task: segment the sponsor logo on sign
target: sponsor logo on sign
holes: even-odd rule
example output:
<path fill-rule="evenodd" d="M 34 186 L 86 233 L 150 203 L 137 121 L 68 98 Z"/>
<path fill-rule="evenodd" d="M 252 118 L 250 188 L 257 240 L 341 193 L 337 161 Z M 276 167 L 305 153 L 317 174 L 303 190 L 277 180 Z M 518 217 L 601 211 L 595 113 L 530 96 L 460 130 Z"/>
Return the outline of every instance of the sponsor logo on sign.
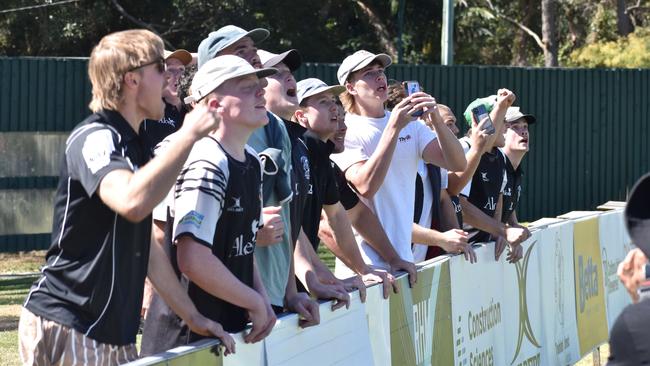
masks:
<path fill-rule="evenodd" d="M 583 313 L 585 309 L 585 305 L 588 300 L 599 295 L 598 272 L 598 268 L 593 262 L 592 257 L 589 257 L 585 260 L 584 256 L 580 255 L 578 257 L 579 294 L 579 308 L 581 313 Z"/>
<path fill-rule="evenodd" d="M 576 316 L 579 337 L 580 353 L 584 354 L 597 345 L 607 340 L 608 334 L 604 291 L 603 287 L 604 280 L 601 272 L 602 268 L 601 253 L 599 239 L 599 223 L 597 217 L 575 222 L 574 227 L 574 269 Z"/>
<path fill-rule="evenodd" d="M 428 328 L 429 314 L 429 299 L 425 299 L 425 300 L 413 305 L 414 329 L 414 338 L 416 357 L 416 363 L 419 364 L 424 361 L 426 348 L 431 342 L 430 336 L 433 334 Z"/>
<path fill-rule="evenodd" d="M 520 352 L 523 343 L 524 337 L 537 348 L 541 348 L 533 332 L 528 311 L 527 296 L 527 290 L 526 286 L 527 282 L 527 273 L 530 257 L 533 249 L 537 241 L 534 241 L 529 247 L 526 252 L 523 259 L 515 264 L 516 268 L 518 286 L 519 290 L 519 332 L 516 349 L 511 364 L 513 364 Z M 538 354 L 537 362 L 539 365 L 539 356 Z"/>

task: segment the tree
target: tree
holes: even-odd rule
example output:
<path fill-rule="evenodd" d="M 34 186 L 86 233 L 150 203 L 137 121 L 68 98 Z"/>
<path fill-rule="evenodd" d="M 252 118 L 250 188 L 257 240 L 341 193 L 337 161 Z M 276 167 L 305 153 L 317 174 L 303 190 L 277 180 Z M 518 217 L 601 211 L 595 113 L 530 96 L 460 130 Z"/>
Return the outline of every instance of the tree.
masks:
<path fill-rule="evenodd" d="M 557 4 L 556 0 L 542 0 L 542 47 L 544 54 L 545 66 L 550 67 L 554 67 L 558 66 L 558 49 L 556 33 L 556 26 Z"/>

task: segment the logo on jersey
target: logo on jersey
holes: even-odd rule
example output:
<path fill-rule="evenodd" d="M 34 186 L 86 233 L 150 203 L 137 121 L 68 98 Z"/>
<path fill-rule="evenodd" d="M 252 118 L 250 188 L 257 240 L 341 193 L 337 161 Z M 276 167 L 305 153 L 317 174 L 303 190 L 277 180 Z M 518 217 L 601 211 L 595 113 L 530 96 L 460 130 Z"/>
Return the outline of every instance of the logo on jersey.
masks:
<path fill-rule="evenodd" d="M 496 210 L 496 202 L 494 198 L 495 197 L 489 197 L 485 206 L 484 207 L 484 208 L 489 210 L 492 211 Z"/>
<path fill-rule="evenodd" d="M 240 204 L 241 198 L 235 197 L 231 197 L 231 198 L 233 201 L 233 205 L 227 208 L 227 211 L 230 212 L 235 212 L 240 213 L 244 211 Z"/>
<path fill-rule="evenodd" d="M 405 142 L 411 139 L 412 138 L 410 134 L 409 134 L 404 137 L 398 137 L 398 141 L 401 142 Z"/>
<path fill-rule="evenodd" d="M 201 224 L 205 216 L 193 210 L 181 218 L 181 219 L 178 224 L 178 226 L 187 225 L 191 226 L 195 226 L 196 228 L 200 228 Z"/>
<path fill-rule="evenodd" d="M 301 159 L 302 167 L 303 165 L 304 176 L 306 180 L 310 180 L 310 170 L 308 158 L 306 156 L 302 156 Z"/>
<path fill-rule="evenodd" d="M 486 172 L 480 172 L 482 180 L 485 182 L 489 182 L 489 178 L 487 176 L 488 173 Z"/>
<path fill-rule="evenodd" d="M 111 155 L 115 149 L 112 135 L 110 131 L 105 129 L 103 130 L 98 130 L 91 133 L 86 137 L 82 150 L 82 155 L 86 164 L 90 170 L 92 174 L 96 174 L 101 169 L 109 165 L 111 159 Z"/>
<path fill-rule="evenodd" d="M 249 241 L 245 241 L 243 235 L 239 235 L 235 240 L 235 242 L 231 250 L 231 256 L 234 257 L 243 256 L 248 255 L 253 253 L 254 249 L 254 244 Z"/>
<path fill-rule="evenodd" d="M 246 236 L 252 239 L 250 240 L 245 239 L 243 234 L 236 237 L 232 247 L 230 255 L 234 257 L 244 256 L 252 254 L 254 251 L 255 245 L 254 243 L 259 226 L 259 220 L 253 220 L 251 224 L 251 235 Z"/>
<path fill-rule="evenodd" d="M 504 196 L 512 196 L 512 189 L 510 188 L 506 188 L 503 193 Z"/>
<path fill-rule="evenodd" d="M 176 127 L 176 123 L 173 119 L 166 117 L 165 117 L 157 122 L 161 124 L 169 125 L 175 128 Z"/>

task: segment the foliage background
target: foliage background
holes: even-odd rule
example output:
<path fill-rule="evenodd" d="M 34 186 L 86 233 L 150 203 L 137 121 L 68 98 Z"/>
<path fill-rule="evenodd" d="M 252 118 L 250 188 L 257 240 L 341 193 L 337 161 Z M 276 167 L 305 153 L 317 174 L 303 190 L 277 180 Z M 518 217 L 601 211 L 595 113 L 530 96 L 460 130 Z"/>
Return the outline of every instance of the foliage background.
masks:
<path fill-rule="evenodd" d="M 96 42 L 105 34 L 123 29 L 147 27 L 154 30 L 164 38 L 169 48 L 185 48 L 193 52 L 207 33 L 227 24 L 235 24 L 247 29 L 262 27 L 269 29 L 273 35 L 260 46 L 275 52 L 295 47 L 300 50 L 305 60 L 313 62 L 338 62 L 348 54 L 360 48 L 386 52 L 397 57 L 398 46 L 400 5 L 404 8 L 402 29 L 403 55 L 402 62 L 436 64 L 440 62 L 440 45 L 442 0 L 223 0 L 219 1 L 197 0 L 3 0 L 0 6 L 0 56 L 87 56 Z M 555 10 L 552 27 L 556 36 L 558 65 L 574 67 L 647 67 L 650 63 L 648 52 L 650 33 L 647 28 L 650 0 L 455 0 L 454 59 L 456 64 L 543 66 L 546 39 L 542 39 L 543 11 L 551 5 Z M 41 6 L 37 8 L 14 10 L 32 6 Z"/>

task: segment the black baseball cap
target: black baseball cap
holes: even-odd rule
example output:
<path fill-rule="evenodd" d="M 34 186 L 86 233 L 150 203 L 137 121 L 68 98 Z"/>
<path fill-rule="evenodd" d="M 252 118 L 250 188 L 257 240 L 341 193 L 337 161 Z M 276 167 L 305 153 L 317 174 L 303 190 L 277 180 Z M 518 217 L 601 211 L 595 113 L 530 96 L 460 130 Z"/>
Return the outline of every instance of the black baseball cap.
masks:
<path fill-rule="evenodd" d="M 635 245 L 642 250 L 646 257 L 650 258 L 650 173 L 647 173 L 636 182 L 630 194 L 624 213 L 626 226 L 630 237 Z"/>

